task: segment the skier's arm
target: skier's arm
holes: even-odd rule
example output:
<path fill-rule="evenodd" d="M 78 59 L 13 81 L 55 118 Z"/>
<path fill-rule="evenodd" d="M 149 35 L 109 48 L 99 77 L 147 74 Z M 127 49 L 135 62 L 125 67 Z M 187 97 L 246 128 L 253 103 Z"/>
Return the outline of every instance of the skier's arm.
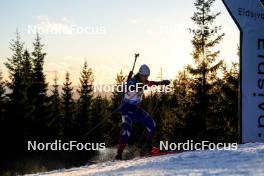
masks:
<path fill-rule="evenodd" d="M 130 78 L 127 82 L 127 88 L 126 92 L 135 91 L 136 89 L 136 83 L 134 79 Z"/>

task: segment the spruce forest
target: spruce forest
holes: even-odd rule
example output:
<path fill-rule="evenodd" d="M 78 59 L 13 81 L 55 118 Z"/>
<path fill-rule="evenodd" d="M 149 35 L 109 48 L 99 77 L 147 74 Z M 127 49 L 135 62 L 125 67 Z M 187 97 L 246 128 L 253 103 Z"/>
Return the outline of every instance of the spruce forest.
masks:
<path fill-rule="evenodd" d="M 63 166 L 69 167 L 82 164 L 97 153 L 89 151 L 27 151 L 27 141 L 53 142 L 57 140 L 65 141 L 76 140 L 80 142 L 105 142 L 107 147 L 113 147 L 117 145 L 121 126 L 121 115 L 115 111 L 120 104 L 123 95 L 115 91 L 108 96 L 95 95 L 93 85 L 96 78 L 88 61 L 84 63 L 79 75 L 79 86 L 77 92 L 73 87 L 70 72 L 65 73 L 64 85 L 58 85 L 58 78 L 54 76 L 54 82 L 47 83 L 44 65 L 49 52 L 45 50 L 45 45 L 41 39 L 41 35 L 37 34 L 33 43 L 33 51 L 26 49 L 21 34 L 17 31 L 10 43 L 10 49 L 12 53 L 9 58 L 2 58 L 8 71 L 8 78 L 4 78 L 1 72 L 0 79 L 0 118 L 1 158 L 0 165 L 10 170 L 14 169 L 19 170 L 25 169 L 26 165 L 20 164 L 24 161 L 27 162 L 32 158 L 43 161 L 47 160 L 61 163 L 61 165 L 52 165 L 49 169 L 57 168 Z M 193 46 L 193 64 L 188 65 L 178 72 L 175 71 L 175 75 L 170 84 L 172 91 L 165 93 L 152 92 L 143 96 L 141 105 L 153 118 L 157 125 L 154 138 L 154 144 L 160 141 L 179 142 L 184 142 L 189 139 L 196 141 L 207 140 L 211 142 L 238 142 L 238 111 L 239 63 L 228 64 L 223 60 L 219 58 L 220 51 L 215 49 L 225 35 L 222 31 L 211 32 L 215 27 L 214 22 L 221 12 L 211 12 L 211 7 L 215 0 L 196 0 L 195 4 L 196 10 L 191 18 L 193 22 L 202 32 L 192 34 L 191 42 Z M 139 125 L 133 125 L 133 133 L 129 141 L 130 146 L 140 146 L 143 141 L 144 128 Z M 125 82 L 128 74 L 123 72 L 121 67 L 120 70 L 116 70 L 116 78 L 112 78 L 115 84 L 121 84 Z M 78 99 L 73 98 L 74 93 L 79 94 Z M 59 86 L 62 86 L 62 91 L 59 91 Z"/>

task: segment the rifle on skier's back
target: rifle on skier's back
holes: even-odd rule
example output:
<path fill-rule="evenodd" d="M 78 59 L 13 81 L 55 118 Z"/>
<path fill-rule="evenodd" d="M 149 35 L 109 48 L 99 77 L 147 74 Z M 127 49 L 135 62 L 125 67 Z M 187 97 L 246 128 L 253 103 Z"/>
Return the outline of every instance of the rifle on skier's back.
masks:
<path fill-rule="evenodd" d="M 135 53 L 135 57 L 134 62 L 132 69 L 129 73 L 128 78 L 127 76 L 127 81 L 132 78 L 133 73 L 138 56 L 139 58 L 139 53 Z"/>

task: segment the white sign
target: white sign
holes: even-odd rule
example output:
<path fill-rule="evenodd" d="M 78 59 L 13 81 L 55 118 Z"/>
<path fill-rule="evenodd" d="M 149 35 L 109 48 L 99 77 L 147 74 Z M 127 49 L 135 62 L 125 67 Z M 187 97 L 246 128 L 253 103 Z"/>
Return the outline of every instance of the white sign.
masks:
<path fill-rule="evenodd" d="M 242 143 L 249 142 L 264 142 L 264 11 L 263 0 L 223 0 L 224 3 L 230 14 L 240 30 L 241 34 L 240 41 L 241 41 L 240 50 L 241 48 L 240 67 L 240 128 L 241 141 Z"/>

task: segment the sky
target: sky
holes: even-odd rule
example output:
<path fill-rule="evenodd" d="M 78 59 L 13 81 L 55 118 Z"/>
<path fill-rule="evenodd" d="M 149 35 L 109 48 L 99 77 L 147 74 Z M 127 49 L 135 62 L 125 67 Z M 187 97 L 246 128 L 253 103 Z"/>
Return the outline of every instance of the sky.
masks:
<path fill-rule="evenodd" d="M 194 0 L 181 1 L 171 0 L 76 0 L 47 0 L 43 1 L 29 0 L 14 0 L 4 1 L 2 0 L 0 8 L 0 50 L 0 67 L 6 80 L 8 76 L 8 74 L 4 64 L 7 58 L 11 56 L 10 45 L 10 41 L 15 38 L 15 31 L 18 29 L 27 49 L 32 50 L 32 43 L 36 37 L 35 32 L 37 28 L 40 32 L 40 35 L 44 44 L 43 50 L 47 53 L 44 67 L 48 82 L 52 84 L 54 76 L 54 71 L 58 71 L 59 85 L 64 81 L 65 73 L 69 71 L 74 85 L 78 85 L 80 72 L 85 60 L 92 69 L 94 74 L 95 84 L 106 84 L 115 83 L 116 74 L 122 70 L 126 75 L 131 68 L 134 60 L 134 53 L 141 53 L 135 68 L 135 73 L 141 64 L 147 64 L 151 69 L 151 80 L 157 79 L 162 68 L 162 74 L 164 79 L 174 79 L 180 69 L 181 70 L 188 64 L 193 64 L 191 53 L 193 49 L 190 41 L 192 36 L 187 28 L 195 28 L 190 18 L 195 9 L 193 4 Z M 237 47 L 239 43 L 239 31 L 224 6 L 221 0 L 217 0 L 211 10 L 216 12 L 221 10 L 221 14 L 214 24 L 222 26 L 222 30 L 226 35 L 224 39 L 217 48 L 221 50 L 221 54 L 219 58 L 223 59 L 229 63 L 238 61 L 237 51 Z"/>

